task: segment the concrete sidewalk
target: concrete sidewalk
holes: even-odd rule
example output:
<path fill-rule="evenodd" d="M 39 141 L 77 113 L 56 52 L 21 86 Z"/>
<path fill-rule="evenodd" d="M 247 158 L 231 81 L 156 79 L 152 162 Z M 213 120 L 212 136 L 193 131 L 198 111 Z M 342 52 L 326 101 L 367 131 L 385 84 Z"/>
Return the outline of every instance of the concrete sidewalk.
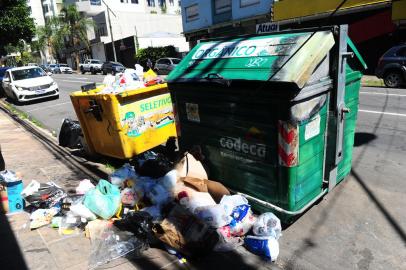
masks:
<path fill-rule="evenodd" d="M 74 189 L 82 179 L 91 177 L 80 169 L 66 162 L 66 157 L 53 150 L 51 146 L 37 138 L 16 122 L 0 108 L 0 142 L 7 169 L 23 173 L 24 186 L 34 179 L 40 182 L 53 181 L 68 191 Z M 23 212 L 7 216 L 27 265 L 29 269 L 39 270 L 44 269 L 48 270 L 55 269 L 88 269 L 88 262 L 91 249 L 90 240 L 86 239 L 83 233 L 73 237 L 61 237 L 56 230 L 46 226 L 32 231 L 29 228 L 29 213 Z M 122 258 L 113 261 L 99 269 L 113 269 L 117 270 L 126 269 L 205 269 L 218 266 L 226 270 L 230 266 L 234 269 L 258 269 L 261 265 L 264 269 L 272 266 L 268 263 L 263 261 L 258 257 L 250 253 L 241 247 L 238 251 L 229 253 L 218 253 L 202 260 L 194 261 L 188 260 L 188 264 L 180 264 L 177 258 L 163 250 L 155 248 L 151 248 L 144 252 L 141 258 L 129 260 Z M 0 264 L 2 261 L 2 257 L 6 254 L 0 254 Z M 2 267 L 8 264 L 1 264 Z"/>

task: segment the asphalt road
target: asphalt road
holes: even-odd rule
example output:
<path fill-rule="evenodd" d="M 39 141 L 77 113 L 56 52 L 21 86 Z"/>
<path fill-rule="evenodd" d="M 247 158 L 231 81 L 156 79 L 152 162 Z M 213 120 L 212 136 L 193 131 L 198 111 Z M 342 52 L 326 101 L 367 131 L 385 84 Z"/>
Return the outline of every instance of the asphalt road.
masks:
<path fill-rule="evenodd" d="M 360 94 L 360 102 L 354 148 L 352 173 L 320 202 L 284 231 L 280 243 L 280 254 L 277 264 L 279 268 L 288 270 L 297 269 L 406 269 L 406 201 L 404 197 L 406 190 L 405 178 L 406 172 L 406 89 L 395 89 L 362 87 Z M 49 128 L 58 132 L 63 118 L 67 117 L 76 118 L 68 94 L 79 89 L 81 85 L 92 82 L 102 82 L 103 75 L 53 75 L 60 88 L 60 99 L 17 106 L 22 110 L 30 114 L 43 123 Z"/>
<path fill-rule="evenodd" d="M 52 77 L 57 82 L 60 92 L 59 99 L 50 99 L 42 100 L 20 105 L 15 105 L 17 108 L 27 113 L 43 124 L 46 128 L 59 134 L 60 127 L 63 119 L 68 118 L 76 119 L 76 115 L 70 100 L 69 94 L 80 89 L 81 85 L 87 84 L 92 82 L 101 83 L 104 77 L 103 75 L 94 75 L 86 73 L 87 74 L 53 74 Z"/>

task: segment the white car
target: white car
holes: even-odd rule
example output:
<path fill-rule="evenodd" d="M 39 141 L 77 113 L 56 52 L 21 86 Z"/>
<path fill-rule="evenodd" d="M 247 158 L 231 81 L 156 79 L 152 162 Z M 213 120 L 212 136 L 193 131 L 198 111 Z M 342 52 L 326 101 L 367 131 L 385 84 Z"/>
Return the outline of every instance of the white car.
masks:
<path fill-rule="evenodd" d="M 31 66 L 29 67 L 20 67 L 8 69 L 4 75 L 2 85 L 6 95 L 12 99 L 17 102 L 25 102 L 39 99 L 48 97 L 52 97 L 59 98 L 59 91 L 57 83 L 44 71 L 40 68 Z"/>
<path fill-rule="evenodd" d="M 65 73 L 72 74 L 73 72 L 73 70 L 66 64 L 58 64 L 58 68 L 57 66 L 54 70 L 54 73 Z"/>

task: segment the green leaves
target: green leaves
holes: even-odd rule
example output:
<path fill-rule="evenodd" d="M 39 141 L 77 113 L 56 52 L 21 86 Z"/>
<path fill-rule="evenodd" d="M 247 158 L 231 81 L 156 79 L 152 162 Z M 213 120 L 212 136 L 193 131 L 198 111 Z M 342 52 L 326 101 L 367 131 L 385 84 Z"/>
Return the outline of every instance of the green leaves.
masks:
<path fill-rule="evenodd" d="M 135 54 L 135 58 L 142 66 L 146 67 L 148 58 L 155 64 L 156 60 L 160 58 L 167 57 L 178 57 L 178 53 L 176 51 L 174 46 L 167 46 L 163 47 L 150 47 L 142 49 L 139 49 L 136 55 Z"/>
<path fill-rule="evenodd" d="M 6 53 L 5 48 L 9 43 L 14 46 L 22 39 L 28 42 L 30 42 L 34 35 L 35 31 L 35 27 L 34 20 L 30 17 L 30 13 L 29 8 L 25 0 L 0 0 L 0 55 L 4 54 Z"/>

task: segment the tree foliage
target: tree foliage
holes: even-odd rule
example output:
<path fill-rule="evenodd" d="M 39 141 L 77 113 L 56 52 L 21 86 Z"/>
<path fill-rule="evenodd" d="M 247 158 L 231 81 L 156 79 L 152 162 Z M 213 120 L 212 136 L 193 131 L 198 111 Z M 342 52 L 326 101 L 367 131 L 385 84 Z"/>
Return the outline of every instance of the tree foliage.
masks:
<path fill-rule="evenodd" d="M 6 53 L 5 48 L 8 44 L 15 45 L 22 39 L 28 42 L 30 42 L 34 35 L 35 31 L 35 27 L 34 20 L 30 16 L 30 12 L 26 0 L 0 0 L 0 55 Z"/>
<path fill-rule="evenodd" d="M 178 57 L 178 54 L 174 46 L 167 46 L 163 47 L 149 47 L 141 49 L 140 48 L 135 56 L 136 61 L 141 65 L 145 67 L 147 66 L 147 60 L 150 59 L 153 63 L 160 58 L 169 57 Z"/>

